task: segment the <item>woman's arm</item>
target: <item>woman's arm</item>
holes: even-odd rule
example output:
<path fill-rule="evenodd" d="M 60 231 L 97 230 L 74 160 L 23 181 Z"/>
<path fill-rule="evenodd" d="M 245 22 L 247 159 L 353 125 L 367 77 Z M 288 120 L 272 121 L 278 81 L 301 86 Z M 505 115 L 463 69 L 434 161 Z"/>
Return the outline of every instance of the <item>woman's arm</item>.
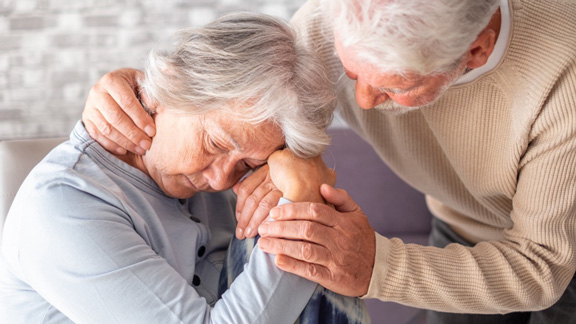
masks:
<path fill-rule="evenodd" d="M 265 254 L 256 246 L 244 271 L 212 309 L 175 267 L 178 263 L 190 263 L 186 258 L 166 259 L 162 254 L 171 252 L 166 242 L 158 242 L 158 237 L 148 233 L 158 231 L 174 240 L 171 244 L 187 245 L 191 251 L 189 258 L 196 258 L 194 239 L 177 239 L 183 235 L 174 232 L 174 226 L 155 228 L 153 222 L 138 222 L 138 215 L 129 216 L 126 210 L 131 201 L 137 200 L 140 205 L 146 203 L 145 199 L 133 197 L 125 201 L 118 199 L 122 194 L 105 194 L 111 184 L 103 181 L 101 185 L 87 185 L 86 179 L 73 176 L 68 179 L 68 172 L 54 174 L 52 180 L 38 179 L 23 189 L 26 194 L 20 194 L 14 203 L 13 220 L 7 240 L 13 249 L 5 254 L 12 269 L 50 304 L 76 323 L 281 323 L 293 323 L 308 301 L 317 284 L 280 270 L 274 265 L 274 256 Z M 184 217 L 183 223 L 175 228 L 184 232 L 188 238 L 194 223 Z M 152 249 L 151 243 L 160 245 Z"/>

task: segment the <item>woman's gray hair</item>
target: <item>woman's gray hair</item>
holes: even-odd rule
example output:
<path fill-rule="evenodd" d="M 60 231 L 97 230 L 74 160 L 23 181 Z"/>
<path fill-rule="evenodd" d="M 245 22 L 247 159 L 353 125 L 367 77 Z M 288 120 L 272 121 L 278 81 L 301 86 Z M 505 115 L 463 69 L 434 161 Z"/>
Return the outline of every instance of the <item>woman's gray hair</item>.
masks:
<path fill-rule="evenodd" d="M 461 62 L 466 52 L 481 32 L 488 24 L 499 4 L 499 0 L 325 0 L 323 4 L 327 9 L 325 17 L 334 28 L 337 36 L 344 47 L 355 50 L 359 57 L 383 72 L 401 74 L 411 72 L 426 75 L 451 71 Z"/>
<path fill-rule="evenodd" d="M 282 129 L 287 146 L 300 156 L 307 157 L 318 155 L 331 140 L 325 132 L 331 121 L 335 103 L 335 97 L 322 65 L 314 54 L 305 49 L 297 40 L 291 28 L 283 21 L 263 14 L 247 13 L 228 14 L 203 27 L 186 29 L 179 32 L 174 45 L 165 51 L 151 51 L 145 70 L 145 79 L 140 81 L 141 87 L 153 100 L 169 109 L 174 109 L 187 113 L 204 113 L 215 110 L 220 110 L 239 120 L 255 124 L 266 121 L 272 121 Z"/>

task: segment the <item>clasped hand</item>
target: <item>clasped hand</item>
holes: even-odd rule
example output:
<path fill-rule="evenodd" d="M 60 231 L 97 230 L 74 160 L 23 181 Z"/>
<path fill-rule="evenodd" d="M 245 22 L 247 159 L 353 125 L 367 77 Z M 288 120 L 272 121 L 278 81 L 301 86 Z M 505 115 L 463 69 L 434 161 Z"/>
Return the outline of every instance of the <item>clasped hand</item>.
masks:
<path fill-rule="evenodd" d="M 360 296 L 367 293 L 374 264 L 375 250 L 375 239 L 374 232 L 366 217 L 359 207 L 344 190 L 334 188 L 335 175 L 333 170 L 327 169 L 320 157 L 312 159 L 300 159 L 287 150 L 274 153 L 269 159 L 267 167 L 259 170 L 257 175 L 252 175 L 234 188 L 238 195 L 238 233 L 243 233 L 242 226 L 250 229 L 250 234 L 256 234 L 252 229 L 259 224 L 269 215 L 275 221 L 265 221 L 257 228 L 261 237 L 258 244 L 263 251 L 277 255 L 276 262 L 278 267 L 316 282 L 338 293 L 350 296 Z M 295 203 L 274 207 L 282 192 L 284 197 Z M 245 215 L 253 215 L 250 219 Z"/>
<path fill-rule="evenodd" d="M 335 184 L 336 176 L 334 170 L 327 168 L 320 156 L 306 159 L 297 157 L 288 149 L 274 152 L 268 159 L 268 163 L 241 182 L 233 187 L 238 196 L 236 211 L 236 215 L 238 222 L 236 234 L 239 239 L 255 236 L 257 233 L 255 229 L 267 218 L 271 209 L 278 204 L 279 198 L 283 197 L 293 202 L 306 201 L 323 203 L 324 201 L 320 193 L 320 186 L 324 183 Z"/>

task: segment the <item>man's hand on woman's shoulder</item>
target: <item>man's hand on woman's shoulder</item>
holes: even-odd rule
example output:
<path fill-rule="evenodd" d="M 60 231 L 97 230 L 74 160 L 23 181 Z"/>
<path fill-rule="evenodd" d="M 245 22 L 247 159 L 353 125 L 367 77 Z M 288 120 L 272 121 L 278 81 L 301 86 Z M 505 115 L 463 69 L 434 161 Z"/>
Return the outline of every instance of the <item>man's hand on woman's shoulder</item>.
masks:
<path fill-rule="evenodd" d="M 105 74 L 90 90 L 82 116 L 82 120 L 90 136 L 112 153 L 123 155 L 128 151 L 137 154 L 143 154 L 151 147 L 151 137 L 155 135 L 155 127 L 153 119 L 142 107 L 137 97 L 138 87 L 138 79 L 143 72 L 134 69 L 122 68 Z"/>

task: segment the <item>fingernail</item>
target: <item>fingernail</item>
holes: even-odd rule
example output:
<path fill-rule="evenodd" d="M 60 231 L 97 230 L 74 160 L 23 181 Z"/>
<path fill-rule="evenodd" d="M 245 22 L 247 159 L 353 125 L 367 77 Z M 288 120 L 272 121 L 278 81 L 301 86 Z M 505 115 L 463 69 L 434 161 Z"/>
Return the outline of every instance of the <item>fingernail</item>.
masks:
<path fill-rule="evenodd" d="M 237 228 L 236 231 L 236 235 L 238 239 L 244 239 L 244 235 L 243 231 L 244 232 L 242 228 Z"/>
<path fill-rule="evenodd" d="M 140 147 L 146 151 L 150 149 L 151 145 L 151 141 L 149 140 L 142 140 L 140 143 Z"/>
<path fill-rule="evenodd" d="M 147 152 L 145 150 L 140 147 L 136 147 L 135 150 L 138 155 L 143 155 Z"/>
<path fill-rule="evenodd" d="M 127 153 L 125 149 L 121 148 L 117 148 L 116 150 L 116 154 L 121 155 L 125 155 Z"/>
<path fill-rule="evenodd" d="M 260 235 L 267 235 L 269 231 L 269 227 L 266 223 L 262 224 L 258 227 L 258 231 Z"/>
<path fill-rule="evenodd" d="M 154 127 L 153 127 L 149 125 L 145 127 L 145 131 L 148 136 L 153 137 L 155 135 L 155 131 Z"/>
<path fill-rule="evenodd" d="M 276 256 L 275 260 L 275 264 L 279 267 L 284 267 L 286 264 L 286 259 L 281 256 Z"/>
<path fill-rule="evenodd" d="M 247 227 L 245 231 L 246 238 L 247 237 L 251 237 L 252 233 L 252 231 L 253 231 L 251 227 Z"/>

